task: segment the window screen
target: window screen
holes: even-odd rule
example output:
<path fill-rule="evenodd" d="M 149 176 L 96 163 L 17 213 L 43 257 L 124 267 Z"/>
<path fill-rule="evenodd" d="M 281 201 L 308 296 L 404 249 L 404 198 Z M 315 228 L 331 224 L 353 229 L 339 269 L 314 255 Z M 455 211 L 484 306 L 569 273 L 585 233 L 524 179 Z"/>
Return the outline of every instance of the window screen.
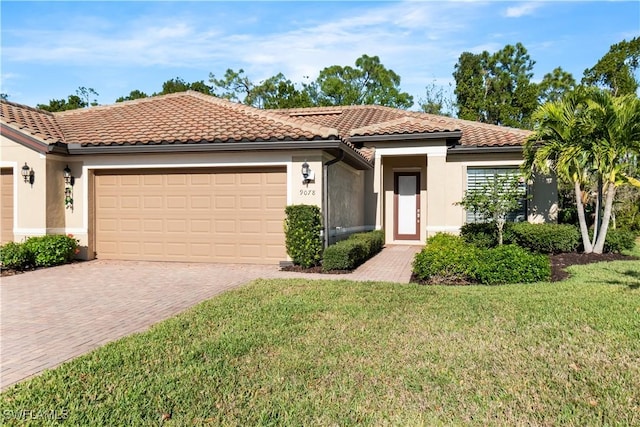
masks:
<path fill-rule="evenodd" d="M 467 191 L 482 187 L 493 180 L 496 175 L 501 176 L 521 176 L 521 171 L 516 167 L 493 168 L 479 167 L 469 167 L 467 170 Z M 514 222 L 526 221 L 526 185 L 523 181 L 521 185 L 523 198 L 520 203 L 520 207 L 515 211 L 510 213 L 507 217 L 507 221 Z M 483 222 L 487 220 L 483 216 L 472 211 L 466 211 L 466 223 Z"/>

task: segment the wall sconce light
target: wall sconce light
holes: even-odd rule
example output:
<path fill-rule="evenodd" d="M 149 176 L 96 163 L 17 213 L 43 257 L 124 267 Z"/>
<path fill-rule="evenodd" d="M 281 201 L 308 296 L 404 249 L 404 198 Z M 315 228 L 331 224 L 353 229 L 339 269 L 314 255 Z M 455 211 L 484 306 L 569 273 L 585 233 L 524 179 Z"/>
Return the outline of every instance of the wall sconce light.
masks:
<path fill-rule="evenodd" d="M 305 161 L 302 165 L 301 172 L 303 180 L 301 181 L 305 184 L 309 184 L 308 183 L 315 180 L 315 176 L 314 172 L 310 169 L 309 164 Z"/>
<path fill-rule="evenodd" d="M 73 186 L 75 182 L 75 178 L 72 176 L 71 171 L 68 165 L 63 169 L 63 174 L 65 186 L 65 208 L 73 210 Z"/>
<path fill-rule="evenodd" d="M 26 162 L 25 163 L 21 170 L 21 174 L 24 180 L 24 182 L 33 185 L 34 181 L 34 174 L 35 176 L 33 169 L 28 166 Z"/>

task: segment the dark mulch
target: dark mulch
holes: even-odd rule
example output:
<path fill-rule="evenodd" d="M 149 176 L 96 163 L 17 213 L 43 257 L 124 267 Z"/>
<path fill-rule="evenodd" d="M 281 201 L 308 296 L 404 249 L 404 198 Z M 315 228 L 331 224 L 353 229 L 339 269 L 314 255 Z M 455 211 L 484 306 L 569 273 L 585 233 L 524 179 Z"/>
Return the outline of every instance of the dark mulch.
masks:
<path fill-rule="evenodd" d="M 308 268 L 303 267 L 299 265 L 290 265 L 281 267 L 281 271 L 285 271 L 307 273 L 312 273 L 335 274 L 347 274 L 352 272 L 352 270 L 337 270 L 323 271 L 321 266 L 317 266 Z"/>
<path fill-rule="evenodd" d="M 592 253 L 588 254 L 582 253 L 560 253 L 562 254 L 550 255 L 552 274 L 551 281 L 560 281 L 569 277 L 571 275 L 565 270 L 567 266 L 576 265 L 581 265 L 599 262 L 623 260 L 633 260 L 638 258 L 621 254 L 613 253 L 596 254 Z"/>

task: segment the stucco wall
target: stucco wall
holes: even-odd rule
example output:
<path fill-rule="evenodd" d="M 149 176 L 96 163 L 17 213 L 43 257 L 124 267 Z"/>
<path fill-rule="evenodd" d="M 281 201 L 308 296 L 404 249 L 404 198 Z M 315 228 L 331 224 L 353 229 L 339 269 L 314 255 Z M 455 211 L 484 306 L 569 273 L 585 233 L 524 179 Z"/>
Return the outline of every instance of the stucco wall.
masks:
<path fill-rule="evenodd" d="M 14 241 L 21 241 L 30 236 L 45 235 L 47 231 L 47 206 L 46 202 L 47 168 L 45 156 L 12 141 L 0 134 L 0 166 L 13 168 L 14 186 Z M 34 184 L 24 183 L 21 174 L 21 170 L 25 163 L 34 170 Z"/>

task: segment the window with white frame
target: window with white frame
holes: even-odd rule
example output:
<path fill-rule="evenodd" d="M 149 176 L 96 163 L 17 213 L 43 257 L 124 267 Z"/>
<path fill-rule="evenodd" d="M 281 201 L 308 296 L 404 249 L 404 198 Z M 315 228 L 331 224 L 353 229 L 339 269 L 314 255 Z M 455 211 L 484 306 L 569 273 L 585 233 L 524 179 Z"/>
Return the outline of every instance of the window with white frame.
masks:
<path fill-rule="evenodd" d="M 467 191 L 481 188 L 492 181 L 495 176 L 511 176 L 518 177 L 523 175 L 518 167 L 467 167 Z M 523 179 L 520 186 L 522 190 L 522 198 L 519 209 L 512 212 L 507 216 L 507 221 L 512 222 L 520 222 L 526 220 L 526 198 L 527 190 L 525 181 Z M 484 222 L 486 219 L 472 211 L 466 211 L 466 223 Z"/>

